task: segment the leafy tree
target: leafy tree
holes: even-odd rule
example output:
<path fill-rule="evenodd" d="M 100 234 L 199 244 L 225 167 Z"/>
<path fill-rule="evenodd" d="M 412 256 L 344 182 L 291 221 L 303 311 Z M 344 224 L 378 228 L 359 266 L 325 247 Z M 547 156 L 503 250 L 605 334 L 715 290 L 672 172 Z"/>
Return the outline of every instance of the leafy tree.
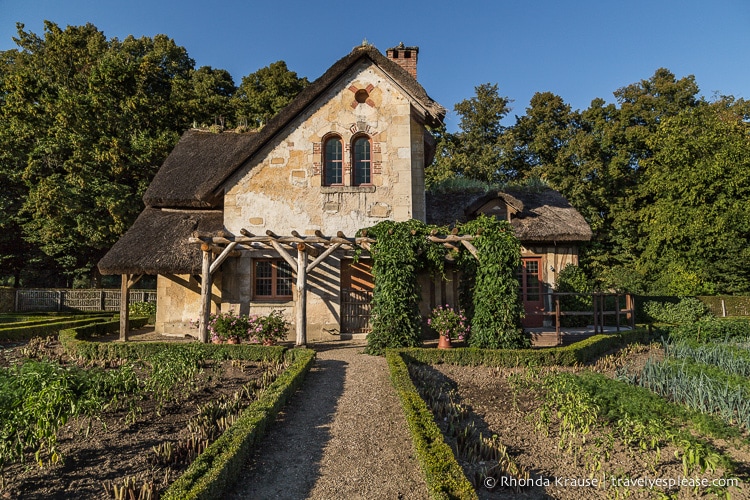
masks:
<path fill-rule="evenodd" d="M 648 201 L 637 214 L 644 227 L 643 251 L 637 261 L 644 273 L 655 277 L 655 291 L 666 294 L 689 295 L 717 292 L 734 293 L 750 290 L 750 270 L 746 264 L 750 258 L 750 161 L 747 153 L 750 149 L 750 103 L 723 98 L 713 103 L 686 108 L 674 116 L 663 119 L 646 142 L 654 154 L 644 162 L 649 174 L 641 185 L 640 196 Z"/>
<path fill-rule="evenodd" d="M 508 130 L 507 136 L 512 142 L 515 164 L 513 170 L 528 176 L 536 176 L 557 184 L 563 184 L 569 176 L 572 158 L 566 151 L 577 129 L 577 115 L 562 98 L 549 92 L 534 94 L 524 116 L 517 117 L 515 125 Z"/>
<path fill-rule="evenodd" d="M 264 124 L 284 107 L 302 90 L 309 84 L 307 77 L 299 78 L 295 72 L 289 70 L 284 61 L 278 61 L 244 77 L 232 100 L 238 125 L 244 125 L 253 128 L 259 127 Z"/>
<path fill-rule="evenodd" d="M 504 182 L 515 175 L 508 171 L 503 152 L 504 144 L 502 135 L 505 129 L 500 123 L 510 110 L 508 99 L 499 95 L 497 85 L 487 83 L 475 87 L 476 96 L 458 103 L 454 108 L 460 119 L 459 132 L 453 134 L 441 131 L 439 135 L 438 149 L 435 162 L 427 171 L 428 180 L 439 181 L 451 176 L 461 176 L 480 180 L 491 183 Z"/>
<path fill-rule="evenodd" d="M 23 231 L 25 242 L 52 258 L 63 272 L 72 277 L 89 273 L 104 253 L 130 225 L 141 209 L 140 198 L 156 170 L 173 146 L 186 122 L 173 99 L 173 88 L 189 79 L 193 63 L 184 50 L 164 35 L 141 39 L 109 40 L 92 25 L 70 26 L 64 30 L 47 21 L 43 38 L 24 30 L 22 25 L 18 26 L 17 50 L 3 52 L 1 119 L 5 125 L 0 137 L 3 160 L 0 174 L 13 185 L 11 210 L 3 222 Z"/>
<path fill-rule="evenodd" d="M 185 94 L 179 98 L 183 101 L 185 117 L 192 118 L 194 126 L 206 126 L 215 125 L 228 126 L 233 119 L 232 97 L 236 89 L 232 78 L 228 71 L 221 69 L 215 69 L 209 66 L 203 66 L 192 72 L 185 88 L 179 90 Z"/>

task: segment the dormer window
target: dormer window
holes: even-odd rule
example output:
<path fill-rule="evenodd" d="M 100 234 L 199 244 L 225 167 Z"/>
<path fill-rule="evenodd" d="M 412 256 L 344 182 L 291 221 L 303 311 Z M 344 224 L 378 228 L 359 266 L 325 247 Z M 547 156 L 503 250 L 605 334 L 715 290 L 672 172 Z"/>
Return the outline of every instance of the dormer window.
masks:
<path fill-rule="evenodd" d="M 369 137 L 365 136 L 356 136 L 353 142 L 353 185 L 358 186 L 371 184 L 371 146 Z"/>
<path fill-rule="evenodd" d="M 325 143 L 324 154 L 324 159 L 323 186 L 339 185 L 343 184 L 343 150 L 341 138 L 336 135 L 327 139 Z"/>

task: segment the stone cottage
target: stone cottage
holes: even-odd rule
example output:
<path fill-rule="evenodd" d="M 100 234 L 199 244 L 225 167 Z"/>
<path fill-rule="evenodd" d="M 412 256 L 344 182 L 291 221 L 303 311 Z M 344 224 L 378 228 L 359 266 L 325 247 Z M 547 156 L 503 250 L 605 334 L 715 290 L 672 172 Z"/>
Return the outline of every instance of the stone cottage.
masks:
<path fill-rule="evenodd" d="M 369 301 L 374 283 L 368 258 L 352 261 L 351 241 L 357 230 L 385 219 L 451 223 L 483 212 L 507 218 L 521 231 L 528 259 L 520 280 L 531 298 L 567 263 L 577 263 L 576 243 L 592 236 L 584 220 L 558 193 L 550 190 L 542 194 L 485 193 L 443 200 L 433 197 L 428 205 L 423 172 L 434 156 L 435 142 L 427 128 L 441 124 L 446 110 L 430 98 L 416 79 L 418 48 L 400 45 L 387 50 L 385 56 L 372 46 L 360 46 L 337 62 L 256 133 L 187 131 L 163 164 L 143 197 L 146 207 L 132 227 L 98 263 L 102 274 L 157 275 L 157 333 L 195 334 L 190 325 L 206 309 L 262 314 L 281 309 L 293 323 L 303 304 L 307 341 L 367 332 Z M 450 299 L 456 283 L 428 284 L 424 308 Z M 207 234 L 228 244 L 216 248 L 199 239 Z M 305 290 L 306 301 L 299 301 L 299 290 Z M 574 222 L 565 226 L 563 212 Z M 202 282 L 210 284 L 202 294 Z"/>

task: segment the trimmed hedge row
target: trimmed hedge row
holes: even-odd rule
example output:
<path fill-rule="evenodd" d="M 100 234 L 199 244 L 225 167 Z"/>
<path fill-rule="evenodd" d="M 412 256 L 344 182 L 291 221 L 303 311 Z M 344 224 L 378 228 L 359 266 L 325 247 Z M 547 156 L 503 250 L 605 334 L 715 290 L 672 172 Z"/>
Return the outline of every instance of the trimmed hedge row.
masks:
<path fill-rule="evenodd" d="M 462 469 L 456 460 L 452 450 L 444 441 L 442 433 L 436 424 L 432 413 L 417 391 L 409 375 L 407 365 L 403 355 L 406 351 L 410 352 L 415 349 L 386 349 L 386 357 L 389 367 L 391 380 L 398 394 L 409 426 L 417 456 L 431 496 L 436 499 L 477 499 L 478 497 L 473 487 L 464 474 Z"/>
<path fill-rule="evenodd" d="M 136 359 L 141 359 L 166 348 L 173 349 L 195 349 L 197 344 L 213 359 L 233 359 L 277 361 L 283 360 L 286 348 L 282 346 L 265 346 L 249 344 L 232 345 L 222 344 L 173 343 L 163 342 L 91 342 L 87 340 L 96 335 L 104 335 L 119 331 L 119 321 L 112 321 L 105 323 L 97 323 L 61 331 L 59 335 L 59 340 L 63 347 L 69 354 L 92 360 L 106 360 L 119 358 Z M 148 317 L 130 318 L 130 326 L 135 329 L 140 328 L 147 323 Z"/>
<path fill-rule="evenodd" d="M 636 329 L 622 332 L 618 334 L 599 334 L 567 346 L 539 349 L 500 349 L 496 350 L 472 348 L 436 349 L 410 348 L 399 349 L 399 351 L 408 357 L 410 362 L 416 362 L 428 364 L 438 364 L 443 363 L 456 365 L 469 366 L 515 367 L 520 366 L 549 366 L 553 365 L 568 366 L 590 362 L 605 353 L 620 346 L 636 342 L 647 342 L 653 338 L 646 329 Z"/>
<path fill-rule="evenodd" d="M 292 365 L 270 385 L 260 398 L 245 409 L 239 419 L 201 454 L 161 497 L 164 500 L 188 500 L 219 499 L 224 497 L 226 492 L 239 478 L 253 448 L 259 442 L 275 419 L 278 413 L 301 384 L 314 361 L 315 355 L 314 351 L 305 349 L 286 350 L 286 356 L 293 360 Z M 267 346 L 260 349 L 272 349 Z M 231 347 L 236 349 L 242 345 Z"/>
<path fill-rule="evenodd" d="M 299 387 L 315 359 L 314 351 L 306 349 L 287 350 L 284 346 L 234 345 L 223 345 L 188 343 L 142 342 L 134 343 L 103 343 L 86 341 L 93 336 L 119 331 L 119 320 L 105 323 L 93 324 L 60 331 L 60 342 L 68 353 L 91 359 L 110 359 L 118 357 L 138 359 L 163 349 L 204 349 L 212 359 L 235 359 L 276 361 L 289 360 L 291 364 L 263 393 L 259 399 L 248 406 L 233 425 L 208 447 L 168 489 L 160 498 L 167 499 L 216 499 L 223 498 L 227 489 L 238 479 L 252 449 L 265 434 L 280 410 Z M 133 318 L 129 321 L 135 329 L 146 323 L 147 318 Z"/>
<path fill-rule="evenodd" d="M 725 309 L 727 316 L 750 316 L 750 296 L 697 296 L 699 300 L 708 306 L 712 313 L 717 316 L 722 316 Z M 722 301 L 724 304 L 724 308 L 722 308 Z"/>
<path fill-rule="evenodd" d="M 57 334 L 63 330 L 96 323 L 110 321 L 112 316 L 109 314 L 105 316 L 99 315 L 71 318 L 66 318 L 60 319 L 56 318 L 39 323 L 22 326 L 10 325 L 6 327 L 0 328 L 0 340 L 24 340 L 39 336 L 44 337 L 51 336 Z"/>

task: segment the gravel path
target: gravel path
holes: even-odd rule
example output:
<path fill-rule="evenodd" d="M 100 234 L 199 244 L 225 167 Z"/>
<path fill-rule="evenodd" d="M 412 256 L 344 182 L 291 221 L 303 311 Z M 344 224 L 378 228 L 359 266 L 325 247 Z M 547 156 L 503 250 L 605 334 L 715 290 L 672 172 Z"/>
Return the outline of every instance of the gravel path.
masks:
<path fill-rule="evenodd" d="M 362 354 L 365 343 L 351 341 L 328 343 L 316 346 L 317 358 L 300 391 L 294 396 L 254 454 L 230 499 L 397 499 L 404 498 L 420 500 L 429 498 L 414 452 L 407 426 L 398 398 L 390 382 L 385 358 Z"/>

